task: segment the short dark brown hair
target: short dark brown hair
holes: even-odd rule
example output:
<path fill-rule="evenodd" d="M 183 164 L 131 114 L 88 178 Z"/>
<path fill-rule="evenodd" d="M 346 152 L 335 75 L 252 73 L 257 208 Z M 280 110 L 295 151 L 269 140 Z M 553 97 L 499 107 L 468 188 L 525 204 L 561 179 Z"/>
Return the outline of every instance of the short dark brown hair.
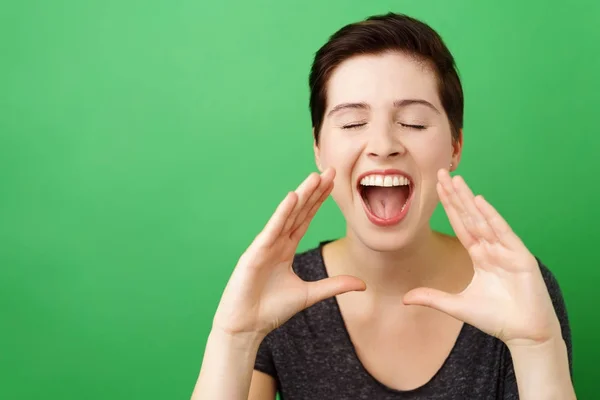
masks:
<path fill-rule="evenodd" d="M 438 33 L 425 23 L 403 14 L 388 13 L 384 15 L 374 15 L 362 21 L 344 26 L 330 37 L 328 41 L 316 52 L 309 76 L 310 98 L 310 110 L 315 139 L 318 143 L 327 103 L 327 83 L 335 68 L 344 61 L 354 56 L 379 54 L 390 51 L 397 51 L 414 57 L 429 64 L 434 70 L 438 79 L 439 97 L 450 122 L 453 139 L 458 140 L 463 124 L 463 114 L 464 104 L 463 91 L 454 58 Z"/>

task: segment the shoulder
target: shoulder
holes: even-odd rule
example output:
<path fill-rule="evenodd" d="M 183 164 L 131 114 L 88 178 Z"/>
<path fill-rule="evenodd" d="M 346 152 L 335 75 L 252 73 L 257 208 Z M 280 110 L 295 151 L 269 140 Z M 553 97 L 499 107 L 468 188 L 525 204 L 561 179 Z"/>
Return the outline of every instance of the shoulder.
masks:
<path fill-rule="evenodd" d="M 540 259 L 541 258 L 536 257 L 540 271 L 546 285 L 549 294 L 554 304 L 555 308 L 565 308 L 563 295 L 561 288 L 557 279 L 555 275 Z M 560 310 L 566 312 L 566 309 L 564 310 Z"/>
<path fill-rule="evenodd" d="M 556 313 L 560 321 L 562 326 L 568 325 L 568 318 L 566 304 L 560 285 L 554 273 L 537 257 L 536 258 L 540 271 L 553 304 Z"/>
<path fill-rule="evenodd" d="M 553 272 L 537 257 L 536 257 L 539 267 L 557 316 L 561 326 L 561 330 L 563 338 L 567 346 L 568 355 L 570 368 L 572 373 L 572 341 L 570 323 L 566 303 L 561 288 L 557 279 Z"/>

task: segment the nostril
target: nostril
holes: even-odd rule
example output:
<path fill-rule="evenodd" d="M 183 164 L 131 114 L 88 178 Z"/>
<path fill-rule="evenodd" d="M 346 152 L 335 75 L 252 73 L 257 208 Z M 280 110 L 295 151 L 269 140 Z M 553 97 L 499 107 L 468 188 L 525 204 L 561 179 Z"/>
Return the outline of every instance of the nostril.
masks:
<path fill-rule="evenodd" d="M 371 157 L 380 157 L 382 156 L 386 158 L 391 158 L 399 156 L 401 154 L 400 152 L 396 152 L 390 153 L 386 156 L 383 154 L 382 154 L 375 152 L 370 152 L 367 154 Z"/>

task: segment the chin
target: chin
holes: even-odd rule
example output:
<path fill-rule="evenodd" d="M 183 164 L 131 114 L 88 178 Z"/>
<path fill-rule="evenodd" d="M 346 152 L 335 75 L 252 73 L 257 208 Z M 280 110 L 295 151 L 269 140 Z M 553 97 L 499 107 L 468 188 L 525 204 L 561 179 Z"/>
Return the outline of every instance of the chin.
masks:
<path fill-rule="evenodd" d="M 380 252 L 395 252 L 400 251 L 409 247 L 413 244 L 418 237 L 422 236 L 421 228 L 407 220 L 400 225 L 384 228 L 374 225 L 369 221 L 361 222 L 359 228 L 354 230 L 354 236 L 366 247 L 373 251 Z"/>
<path fill-rule="evenodd" d="M 362 234 L 356 234 L 357 237 L 365 247 L 376 252 L 397 252 L 407 247 L 411 242 L 410 238 L 407 232 L 393 233 L 365 232 Z"/>

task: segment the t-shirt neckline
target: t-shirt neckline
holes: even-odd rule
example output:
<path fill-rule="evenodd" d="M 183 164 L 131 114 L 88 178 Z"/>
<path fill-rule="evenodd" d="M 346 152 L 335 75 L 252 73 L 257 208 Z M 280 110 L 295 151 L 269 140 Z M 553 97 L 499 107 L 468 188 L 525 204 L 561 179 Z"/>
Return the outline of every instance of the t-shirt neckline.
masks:
<path fill-rule="evenodd" d="M 387 392 L 395 394 L 416 394 L 435 384 L 440 375 L 444 374 L 451 359 L 456 356 L 458 350 L 464 341 L 469 327 L 468 323 L 463 323 L 452 348 L 449 354 L 440 367 L 429 381 L 420 386 L 413 389 L 401 390 L 392 388 L 381 382 L 370 373 L 359 358 L 355 347 L 345 323 L 337 297 L 334 296 L 331 300 L 333 305 L 333 320 L 340 324 L 339 328 L 343 333 L 343 345 L 352 353 L 352 360 L 358 367 L 359 371 L 375 384 Z M 323 255 L 323 246 L 334 240 L 328 240 L 326 241 L 321 241 L 315 250 L 318 254 L 319 268 L 322 278 L 329 278 Z"/>

